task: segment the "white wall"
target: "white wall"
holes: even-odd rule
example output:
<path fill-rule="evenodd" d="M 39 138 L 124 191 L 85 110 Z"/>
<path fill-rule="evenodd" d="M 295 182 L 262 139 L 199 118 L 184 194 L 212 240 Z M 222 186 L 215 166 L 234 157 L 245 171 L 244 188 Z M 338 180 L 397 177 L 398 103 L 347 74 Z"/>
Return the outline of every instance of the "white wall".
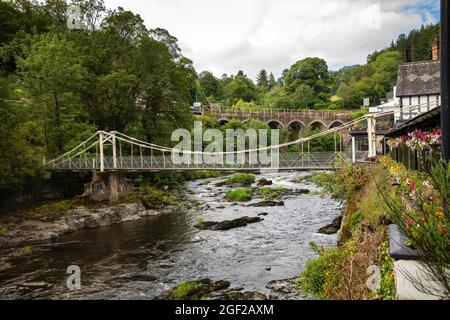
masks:
<path fill-rule="evenodd" d="M 400 112 L 395 114 L 395 123 L 402 118 L 404 120 L 408 120 L 415 117 L 420 114 L 428 111 L 440 105 L 440 95 L 423 95 L 421 96 L 401 97 L 401 100 L 403 108 L 406 108 L 410 106 L 416 106 L 421 105 L 420 109 L 415 109 L 410 112 L 408 111 L 404 111 L 401 118 Z"/>

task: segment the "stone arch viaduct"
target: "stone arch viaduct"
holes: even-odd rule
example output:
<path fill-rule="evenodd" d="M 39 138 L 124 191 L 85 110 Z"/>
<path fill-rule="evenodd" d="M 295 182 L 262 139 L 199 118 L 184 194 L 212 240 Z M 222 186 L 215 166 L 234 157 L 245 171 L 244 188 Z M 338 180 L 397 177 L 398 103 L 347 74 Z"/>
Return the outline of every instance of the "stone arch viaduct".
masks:
<path fill-rule="evenodd" d="M 292 129 L 297 131 L 305 129 L 319 129 L 324 130 L 339 126 L 352 120 L 351 115 L 352 111 L 343 110 L 335 111 L 318 111 L 312 110 L 308 111 L 282 110 L 275 111 L 268 109 L 262 109 L 245 111 L 239 110 L 222 110 L 219 108 L 211 108 L 210 112 L 216 116 L 220 123 L 225 123 L 232 119 L 237 119 L 243 122 L 253 119 L 258 119 L 268 123 L 271 128 L 279 128 Z"/>

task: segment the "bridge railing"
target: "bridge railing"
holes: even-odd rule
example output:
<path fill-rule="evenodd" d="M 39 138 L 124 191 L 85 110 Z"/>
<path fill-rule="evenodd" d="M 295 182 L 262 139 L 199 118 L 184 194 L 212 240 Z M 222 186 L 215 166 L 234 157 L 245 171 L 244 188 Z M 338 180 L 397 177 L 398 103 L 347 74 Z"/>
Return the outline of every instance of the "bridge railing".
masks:
<path fill-rule="evenodd" d="M 244 117 L 258 116 L 265 115 L 283 116 L 287 117 L 294 116 L 309 117 L 313 117 L 332 118 L 338 116 L 336 115 L 349 117 L 355 110 L 322 110 L 300 109 L 282 109 L 260 108 L 245 108 L 223 107 L 217 106 L 210 109 L 204 110 L 213 114 L 228 115 L 234 115 Z"/>
<path fill-rule="evenodd" d="M 227 163 L 226 158 L 215 156 L 214 162 L 196 162 L 192 154 L 188 161 L 181 163 L 174 162 L 170 154 L 155 156 L 120 156 L 115 158 L 111 156 L 107 156 L 103 157 L 103 166 L 99 157 L 90 158 L 86 157 L 68 158 L 51 164 L 50 168 L 54 170 L 71 170 L 76 171 L 99 170 L 103 167 L 103 170 L 134 171 L 205 170 L 231 171 L 268 169 L 291 170 L 331 169 L 336 166 L 342 161 L 346 162 L 350 161 L 348 155 L 342 152 L 306 152 L 302 153 L 279 153 L 276 163 L 272 162 L 263 163 L 252 158 L 248 154 L 241 158 L 242 162 L 236 160 L 232 163 Z"/>

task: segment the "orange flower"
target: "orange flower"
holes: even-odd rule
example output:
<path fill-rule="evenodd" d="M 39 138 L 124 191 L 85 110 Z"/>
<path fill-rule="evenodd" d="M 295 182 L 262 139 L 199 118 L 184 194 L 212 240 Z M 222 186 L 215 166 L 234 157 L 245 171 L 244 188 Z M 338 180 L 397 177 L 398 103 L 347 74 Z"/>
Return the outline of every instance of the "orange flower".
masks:
<path fill-rule="evenodd" d="M 438 211 L 437 213 L 436 211 L 436 215 L 439 219 L 440 218 L 444 217 L 444 212 L 440 211 Z"/>

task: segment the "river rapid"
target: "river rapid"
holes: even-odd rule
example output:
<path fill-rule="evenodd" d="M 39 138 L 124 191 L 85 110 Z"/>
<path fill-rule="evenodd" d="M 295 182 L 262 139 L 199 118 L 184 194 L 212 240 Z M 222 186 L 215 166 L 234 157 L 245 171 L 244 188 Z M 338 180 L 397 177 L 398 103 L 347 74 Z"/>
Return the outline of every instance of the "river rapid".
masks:
<path fill-rule="evenodd" d="M 305 172 L 279 172 L 256 175 L 258 180 L 264 177 L 273 181 L 272 187 L 282 187 L 292 189 L 310 189 L 310 194 L 299 194 L 283 197 L 284 206 L 272 207 L 252 207 L 248 205 L 262 199 L 255 199 L 250 202 L 232 203 L 223 198 L 228 187 L 216 186 L 224 178 L 215 178 L 186 183 L 184 192 L 192 207 L 178 212 L 147 217 L 140 220 L 94 229 L 78 231 L 48 243 L 34 245 L 30 255 L 15 255 L 12 249 L 0 249 L 0 299 L 40 298 L 53 299 L 153 299 L 179 282 L 204 278 L 230 281 L 231 287 L 268 294 L 267 283 L 273 280 L 285 279 L 298 276 L 304 267 L 306 261 L 315 255 L 309 249 L 309 242 L 313 241 L 324 246 L 336 245 L 336 235 L 317 234 L 319 228 L 328 224 L 342 212 L 342 204 L 326 196 L 319 195 L 317 186 L 300 179 L 309 174 Z M 199 230 L 193 226 L 200 221 L 220 221 L 247 216 L 254 217 L 262 213 L 266 214 L 263 221 L 224 231 Z M 81 289 L 70 291 L 66 285 L 67 277 L 66 270 L 69 265 L 78 265 L 81 270 Z"/>

